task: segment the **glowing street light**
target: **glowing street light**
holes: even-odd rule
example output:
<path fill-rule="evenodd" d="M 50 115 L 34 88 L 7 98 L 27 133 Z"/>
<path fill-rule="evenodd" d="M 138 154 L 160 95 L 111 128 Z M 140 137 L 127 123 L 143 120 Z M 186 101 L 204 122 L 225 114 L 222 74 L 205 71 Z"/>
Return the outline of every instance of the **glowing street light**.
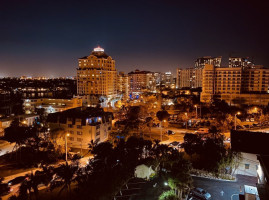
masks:
<path fill-rule="evenodd" d="M 237 117 L 236 116 L 241 114 L 242 113 L 238 112 L 235 114 L 235 123 L 234 121 L 235 131 L 236 129 L 236 121 Z"/>
<path fill-rule="evenodd" d="M 187 130 L 188 117 L 188 113 L 186 112 L 185 114 L 186 118 L 186 128 Z"/>
<path fill-rule="evenodd" d="M 193 106 L 196 108 L 196 120 L 198 117 L 198 109 L 197 111 L 198 107 L 197 105 Z"/>

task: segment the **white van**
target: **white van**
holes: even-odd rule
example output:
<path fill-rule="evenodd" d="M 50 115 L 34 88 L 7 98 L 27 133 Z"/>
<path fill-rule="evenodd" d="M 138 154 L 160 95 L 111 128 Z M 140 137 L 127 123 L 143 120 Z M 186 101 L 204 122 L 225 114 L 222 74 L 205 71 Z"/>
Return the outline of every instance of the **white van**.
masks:
<path fill-rule="evenodd" d="M 207 128 L 200 128 L 196 131 L 194 132 L 197 134 L 205 134 L 209 133 L 209 129 Z"/>

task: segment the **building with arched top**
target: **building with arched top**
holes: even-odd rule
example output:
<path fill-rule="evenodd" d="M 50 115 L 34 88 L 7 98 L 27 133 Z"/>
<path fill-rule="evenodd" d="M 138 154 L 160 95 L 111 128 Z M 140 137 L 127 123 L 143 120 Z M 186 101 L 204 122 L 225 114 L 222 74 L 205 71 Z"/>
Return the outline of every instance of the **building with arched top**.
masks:
<path fill-rule="evenodd" d="M 111 56 L 109 56 L 105 53 L 104 49 L 98 46 L 92 51 L 90 55 L 78 59 L 79 65 L 77 69 L 77 91 L 78 95 L 98 95 L 108 97 L 112 97 L 116 95 L 116 91 L 117 73 L 115 66 L 115 60 L 113 60 Z"/>

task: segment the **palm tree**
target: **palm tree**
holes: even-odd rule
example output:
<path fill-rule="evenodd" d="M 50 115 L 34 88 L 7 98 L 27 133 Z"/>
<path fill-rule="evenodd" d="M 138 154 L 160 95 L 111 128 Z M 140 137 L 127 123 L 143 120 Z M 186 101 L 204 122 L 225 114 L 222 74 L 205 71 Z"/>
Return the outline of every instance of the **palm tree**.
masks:
<path fill-rule="evenodd" d="M 192 184 L 192 179 L 190 175 L 191 166 L 189 162 L 185 161 L 181 156 L 181 159 L 177 162 L 175 162 L 172 166 L 171 171 L 168 175 L 168 183 L 171 188 L 174 189 L 179 198 L 182 199 L 182 195 L 183 191 L 188 191 L 190 188 Z"/>
<path fill-rule="evenodd" d="M 58 196 L 65 190 L 67 191 L 66 196 L 67 194 L 67 200 L 69 195 L 70 197 L 71 188 L 71 184 L 75 179 L 76 172 L 78 171 L 78 167 L 77 166 L 69 165 L 66 161 L 66 164 L 63 164 L 59 167 L 54 169 L 55 174 L 56 176 L 53 180 L 50 187 L 51 189 L 52 190 L 59 186 L 61 186 L 61 188 L 58 194 Z"/>

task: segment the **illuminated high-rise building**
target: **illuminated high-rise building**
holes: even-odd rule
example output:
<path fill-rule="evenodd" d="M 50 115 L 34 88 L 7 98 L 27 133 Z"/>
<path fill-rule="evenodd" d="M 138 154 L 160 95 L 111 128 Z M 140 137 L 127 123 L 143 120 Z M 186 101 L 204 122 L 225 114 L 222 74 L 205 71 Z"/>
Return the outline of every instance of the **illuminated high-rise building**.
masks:
<path fill-rule="evenodd" d="M 112 97 L 116 95 L 116 91 L 117 73 L 115 66 L 115 60 L 113 60 L 111 56 L 109 56 L 105 53 L 103 48 L 97 46 L 92 52 L 89 56 L 81 57 L 83 58 L 78 59 L 79 63 L 77 70 L 77 91 L 78 95 L 97 95 L 109 97 Z"/>
<path fill-rule="evenodd" d="M 248 59 L 250 58 L 234 57 L 229 57 L 229 68 L 241 67 L 244 68 L 249 67 L 253 67 L 254 65 L 252 61 L 253 60 Z"/>
<path fill-rule="evenodd" d="M 204 57 L 198 58 L 195 62 L 195 68 L 204 68 L 206 64 L 208 64 L 212 65 L 216 67 L 220 67 L 221 66 L 221 62 L 222 58 L 221 56 L 217 57 L 206 56 Z"/>

